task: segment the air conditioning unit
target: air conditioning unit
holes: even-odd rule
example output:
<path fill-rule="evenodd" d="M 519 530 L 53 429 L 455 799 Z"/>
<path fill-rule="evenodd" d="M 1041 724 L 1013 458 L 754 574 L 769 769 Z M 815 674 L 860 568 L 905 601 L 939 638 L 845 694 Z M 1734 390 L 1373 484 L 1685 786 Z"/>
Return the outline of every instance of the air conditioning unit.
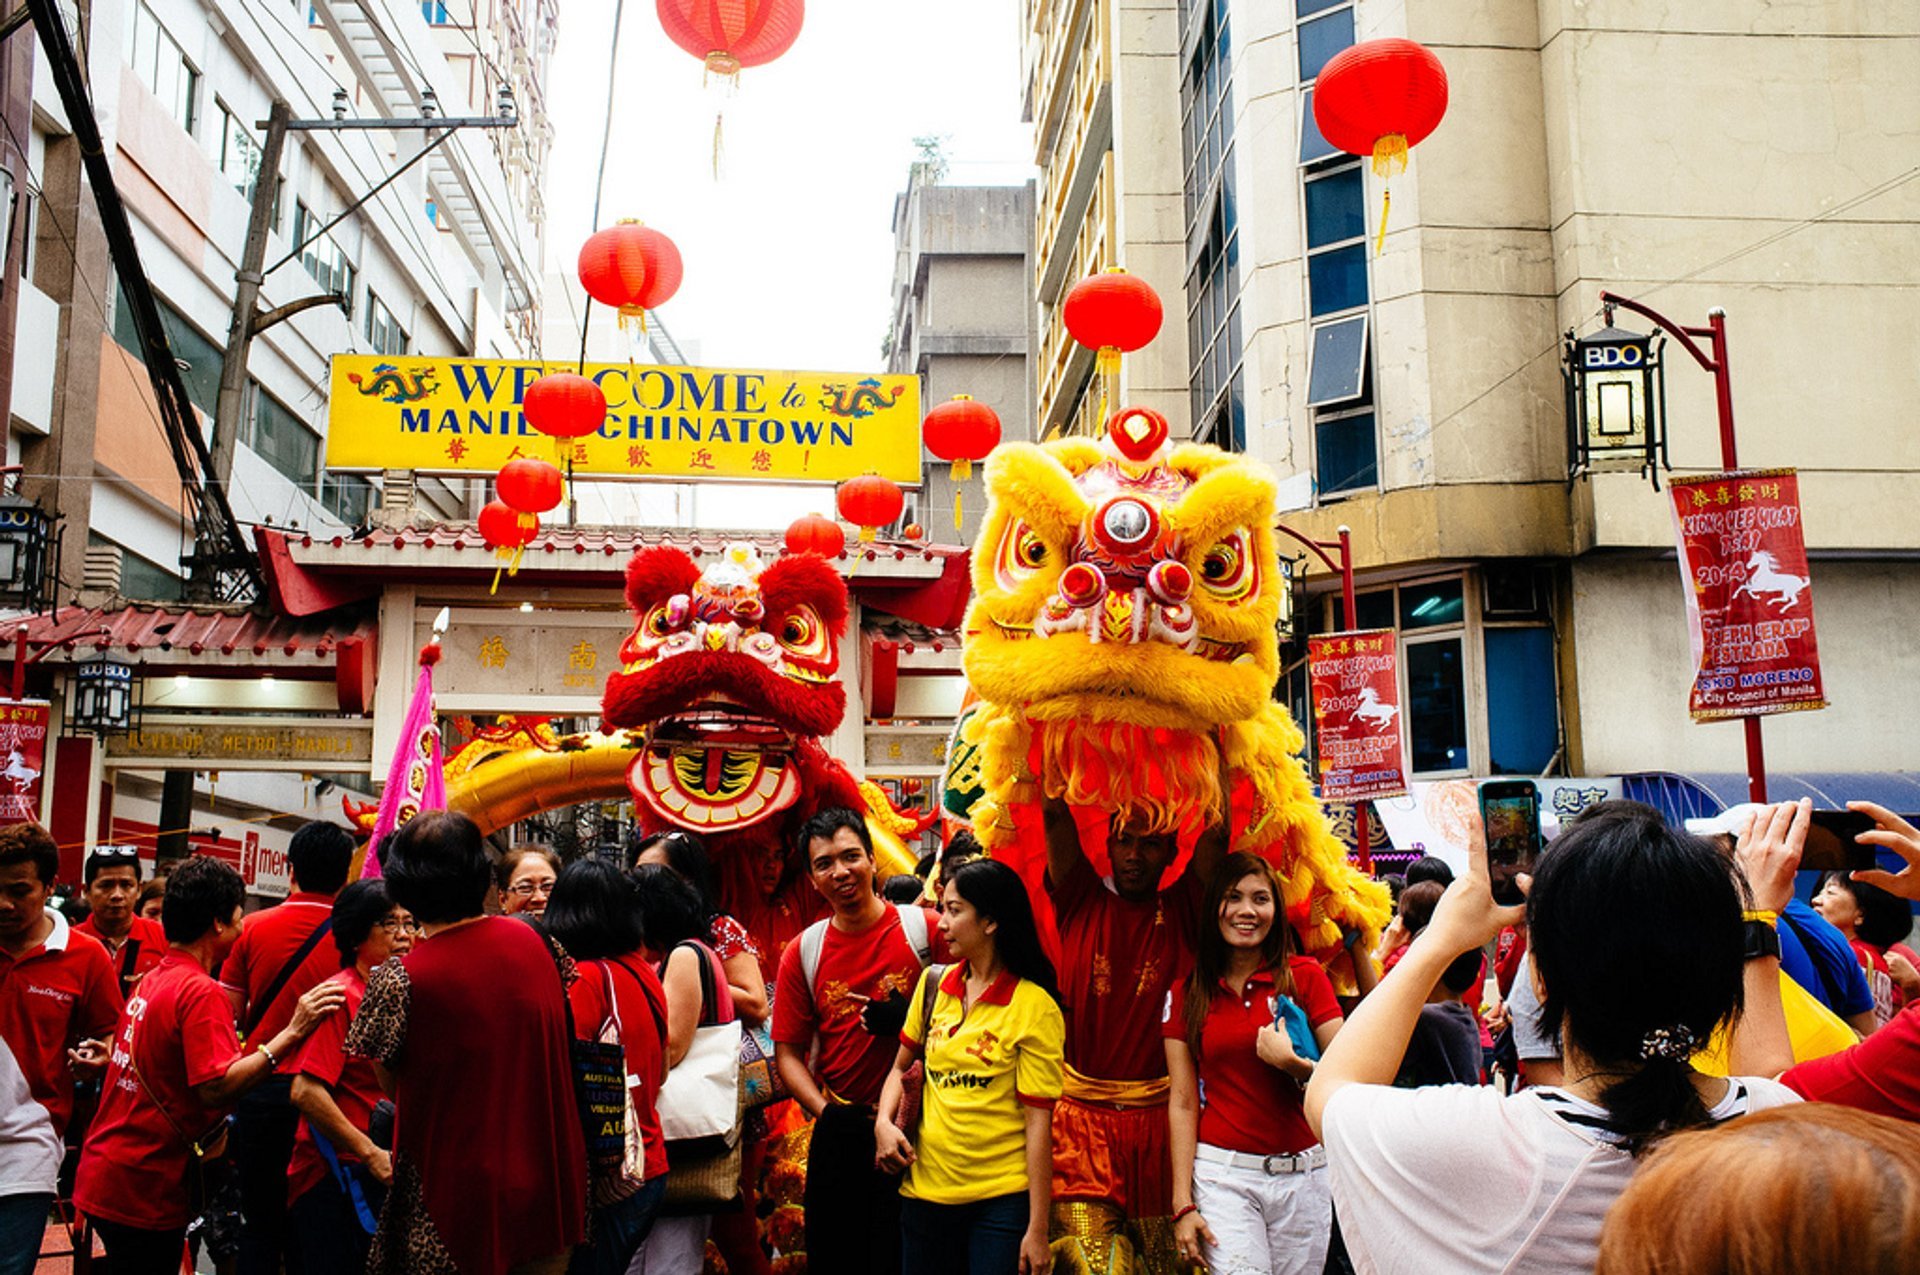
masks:
<path fill-rule="evenodd" d="M 1502 564 L 1483 568 L 1483 619 L 1493 621 L 1545 619 L 1547 610 L 1547 585 L 1544 571 L 1534 564 Z"/>

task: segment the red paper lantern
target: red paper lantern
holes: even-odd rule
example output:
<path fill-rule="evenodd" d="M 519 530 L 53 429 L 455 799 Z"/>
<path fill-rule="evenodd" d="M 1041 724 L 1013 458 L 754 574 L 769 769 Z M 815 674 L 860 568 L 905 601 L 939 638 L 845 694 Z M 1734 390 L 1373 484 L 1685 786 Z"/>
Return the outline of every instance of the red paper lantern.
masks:
<path fill-rule="evenodd" d="M 908 524 L 901 530 L 901 538 L 913 542 L 923 541 L 925 534 L 924 528 L 917 522 Z"/>
<path fill-rule="evenodd" d="M 538 535 L 540 524 L 537 516 L 521 513 L 497 498 L 483 507 L 478 517 L 478 528 L 485 543 L 498 551 L 511 551 L 522 547 Z"/>
<path fill-rule="evenodd" d="M 1105 375 L 1117 375 L 1121 355 L 1144 347 L 1159 333 L 1163 319 L 1162 305 L 1155 291 L 1143 280 L 1119 267 L 1083 278 L 1069 291 L 1061 307 L 1063 321 L 1076 342 L 1098 351 L 1099 369 Z"/>
<path fill-rule="evenodd" d="M 953 399 L 930 410 L 923 423 L 923 436 L 926 447 L 935 457 L 951 462 L 951 475 L 956 482 L 969 479 L 972 461 L 984 460 L 1000 440 L 1002 431 L 1000 419 L 991 407 L 966 395 L 957 395 Z"/>
<path fill-rule="evenodd" d="M 833 558 L 843 552 L 845 545 L 845 533 L 838 523 L 817 514 L 808 514 L 794 521 L 785 532 L 784 543 L 789 553 L 814 553 L 827 558 Z"/>
<path fill-rule="evenodd" d="M 540 433 L 560 439 L 575 439 L 594 433 L 605 423 L 607 412 L 606 398 L 599 386 L 589 378 L 569 372 L 557 372 L 542 376 L 529 385 L 523 397 L 522 409 L 528 423 Z"/>
<path fill-rule="evenodd" d="M 618 310 L 622 324 L 638 319 L 643 331 L 645 311 L 658 308 L 675 294 L 683 278 L 683 263 L 677 246 L 664 234 L 629 218 L 593 235 L 583 244 L 577 263 L 578 277 L 591 298 Z"/>
<path fill-rule="evenodd" d="M 1432 52 L 1416 42 L 1401 38 L 1382 38 L 1354 44 L 1327 62 L 1316 79 L 1313 95 L 1314 120 L 1326 142 L 1348 153 L 1371 157 L 1374 175 L 1386 180 L 1406 168 L 1409 149 L 1429 136 L 1442 120 L 1449 100 L 1445 68 Z M 1383 199 L 1383 211 L 1375 248 L 1383 241 L 1390 195 Z"/>
<path fill-rule="evenodd" d="M 891 523 L 901 515 L 904 507 L 904 493 L 897 483 L 870 473 L 843 482 L 838 488 L 836 502 L 840 516 L 861 528 L 859 535 L 860 541 L 869 542 L 876 538 L 878 529 Z"/>
<path fill-rule="evenodd" d="M 657 0 L 657 16 L 668 37 L 682 49 L 703 61 L 709 73 L 735 78 L 742 68 L 765 64 L 787 52 L 800 32 L 804 14 L 804 0 Z"/>
<path fill-rule="evenodd" d="M 500 500 L 523 515 L 538 515 L 557 507 L 563 496 L 563 479 L 560 471 L 550 463 L 537 459 L 523 458 L 511 461 L 502 467 L 496 479 L 496 487 Z"/>

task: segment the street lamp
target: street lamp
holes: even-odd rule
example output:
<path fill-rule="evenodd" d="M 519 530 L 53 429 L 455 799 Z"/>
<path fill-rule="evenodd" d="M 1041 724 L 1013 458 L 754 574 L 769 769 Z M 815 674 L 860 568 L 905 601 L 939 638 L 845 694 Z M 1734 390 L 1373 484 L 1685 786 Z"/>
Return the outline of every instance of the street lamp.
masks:
<path fill-rule="evenodd" d="M 66 724 L 76 731 L 90 732 L 97 735 L 127 731 L 132 726 L 133 667 L 103 656 L 77 662 L 72 667 L 72 692 Z"/>
<path fill-rule="evenodd" d="M 14 490 L 0 494 L 0 595 L 26 609 L 37 612 L 42 609 L 48 579 L 53 520 L 36 502 L 27 500 Z"/>
<path fill-rule="evenodd" d="M 1657 491 L 1659 467 L 1668 467 L 1664 426 L 1664 371 L 1661 360 L 1662 333 L 1642 334 L 1612 326 L 1610 306 L 1608 326 L 1584 338 L 1568 329 L 1563 346 L 1562 370 L 1565 389 L 1570 479 L 1584 472 L 1637 471 L 1650 477 Z"/>

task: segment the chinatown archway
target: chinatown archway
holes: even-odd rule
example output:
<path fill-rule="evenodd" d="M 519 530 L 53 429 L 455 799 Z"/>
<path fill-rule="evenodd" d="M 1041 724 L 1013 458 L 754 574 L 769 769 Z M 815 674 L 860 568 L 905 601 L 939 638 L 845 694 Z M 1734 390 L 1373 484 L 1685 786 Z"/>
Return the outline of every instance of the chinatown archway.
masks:
<path fill-rule="evenodd" d="M 468 815 L 485 835 L 546 812 L 582 803 L 625 800 L 630 796 L 626 775 L 643 738 L 623 731 L 562 736 L 522 730 L 505 739 L 476 739 L 449 760 L 446 770 L 447 809 Z M 897 830 L 896 821 L 877 785 L 861 784 L 867 803 L 866 820 L 881 876 L 914 872 L 917 858 Z"/>

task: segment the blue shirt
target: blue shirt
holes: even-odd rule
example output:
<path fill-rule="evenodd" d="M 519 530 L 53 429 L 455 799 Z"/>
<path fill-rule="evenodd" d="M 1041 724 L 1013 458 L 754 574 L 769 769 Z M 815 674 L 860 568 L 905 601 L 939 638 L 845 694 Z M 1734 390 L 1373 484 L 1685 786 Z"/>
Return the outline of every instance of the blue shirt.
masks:
<path fill-rule="evenodd" d="M 1872 1010 L 1875 1004 L 1864 971 L 1845 936 L 1803 901 L 1795 897 L 1783 910 L 1777 930 L 1781 947 L 1780 966 L 1790 978 L 1844 1019 Z"/>

